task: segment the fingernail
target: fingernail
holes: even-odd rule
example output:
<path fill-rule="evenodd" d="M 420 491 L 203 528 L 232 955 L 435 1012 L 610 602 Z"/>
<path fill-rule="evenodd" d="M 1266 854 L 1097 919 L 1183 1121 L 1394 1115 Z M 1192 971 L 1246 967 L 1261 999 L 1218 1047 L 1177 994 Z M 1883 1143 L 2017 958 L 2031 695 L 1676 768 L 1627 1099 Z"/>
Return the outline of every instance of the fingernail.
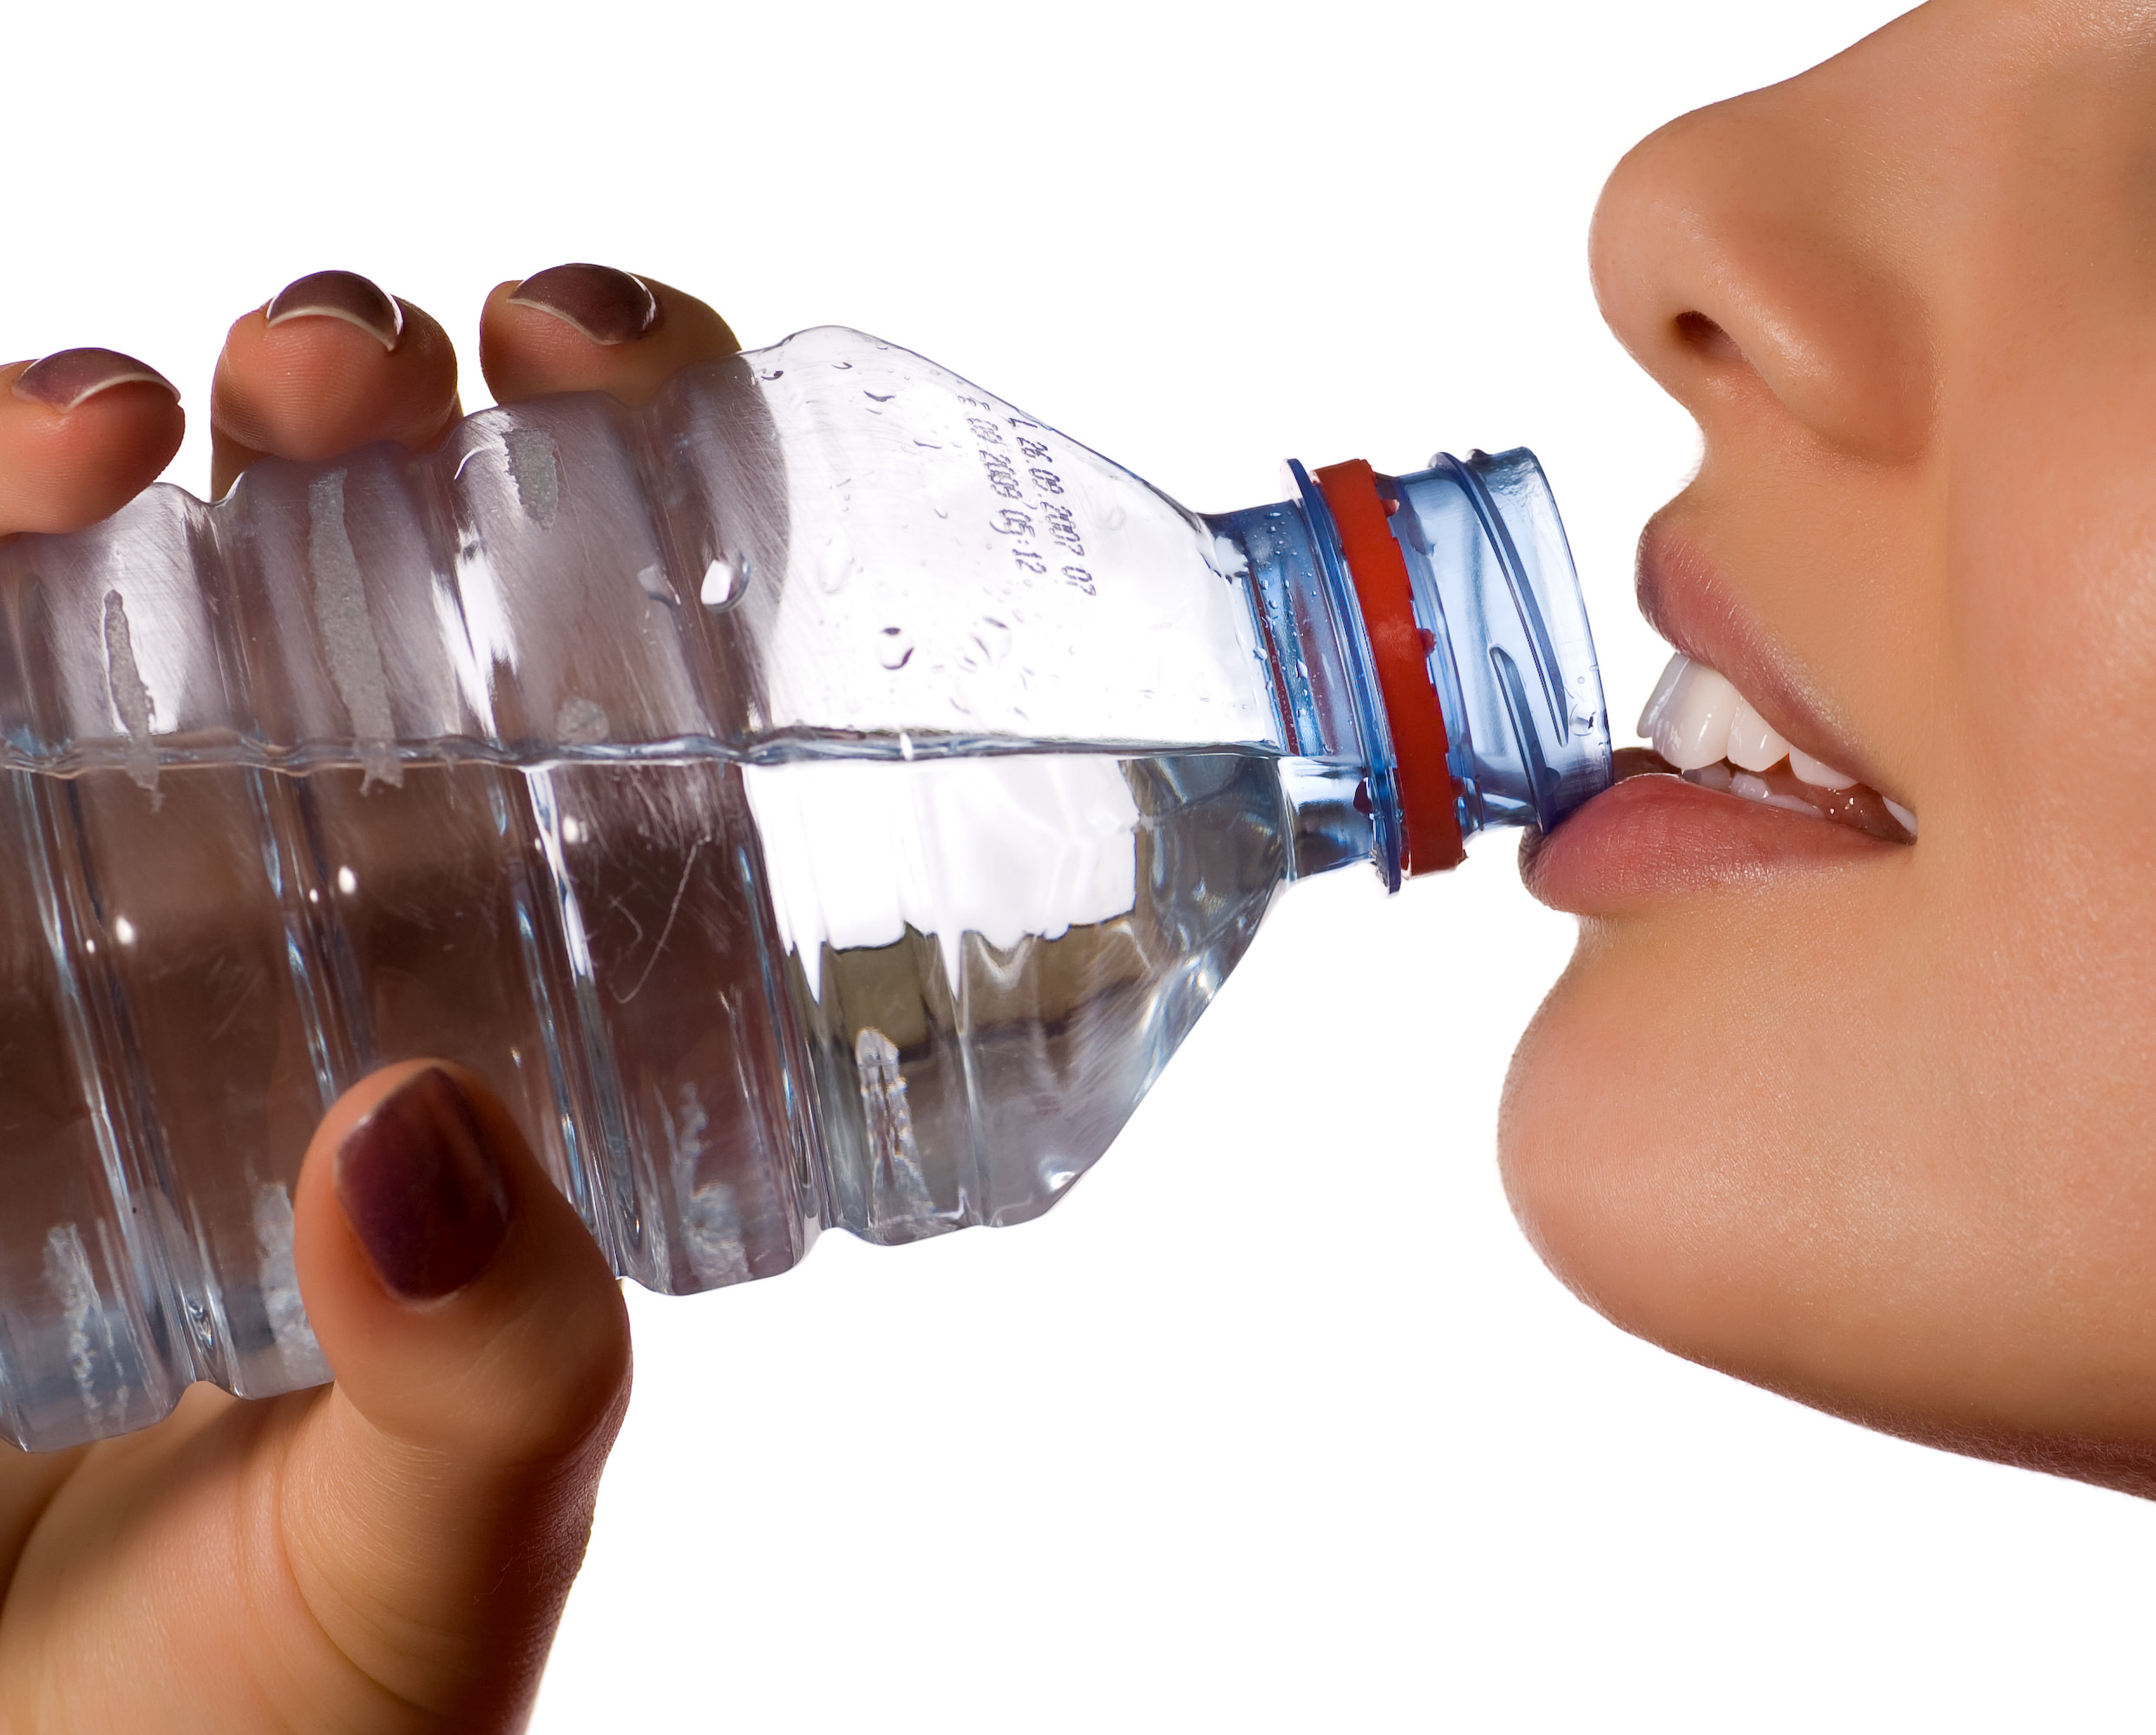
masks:
<path fill-rule="evenodd" d="M 272 327 L 292 318 L 324 317 L 342 319 L 376 337 L 387 350 L 395 350 L 403 332 L 404 320 L 402 305 L 369 278 L 350 271 L 329 270 L 310 273 L 287 285 L 265 308 L 266 323 Z"/>
<path fill-rule="evenodd" d="M 13 382 L 15 396 L 67 412 L 102 391 L 125 383 L 140 382 L 155 384 L 179 398 L 178 390 L 155 370 L 137 359 L 108 349 L 88 347 L 60 350 L 36 361 Z"/>
<path fill-rule="evenodd" d="M 533 307 L 563 320 L 596 344 L 611 346 L 645 335 L 657 324 L 660 311 L 654 294 L 640 279 L 612 267 L 574 262 L 549 268 L 525 279 L 508 299 L 514 304 Z"/>
<path fill-rule="evenodd" d="M 506 1235 L 509 1216 L 507 1190 L 487 1134 L 467 1094 L 439 1067 L 417 1071 L 377 1106 L 346 1135 L 335 1156 L 334 1188 L 340 1205 L 387 1288 L 404 1300 L 432 1300 L 463 1287 L 489 1262 Z"/>

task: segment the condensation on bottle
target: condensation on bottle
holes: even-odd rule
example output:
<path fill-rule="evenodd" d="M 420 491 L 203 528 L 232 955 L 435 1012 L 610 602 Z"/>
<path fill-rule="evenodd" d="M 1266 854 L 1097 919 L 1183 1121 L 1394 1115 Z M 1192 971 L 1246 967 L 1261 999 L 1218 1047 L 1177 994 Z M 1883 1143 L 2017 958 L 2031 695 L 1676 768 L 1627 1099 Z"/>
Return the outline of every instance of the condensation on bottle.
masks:
<path fill-rule="evenodd" d="M 1046 424 L 901 348 L 829 327 L 678 376 L 645 410 L 576 394 L 478 413 L 423 456 L 379 445 L 322 465 L 262 462 L 216 507 L 161 485 L 88 531 L 0 544 L 0 873 L 12 893 L 0 906 L 0 1433 L 39 1450 L 147 1425 L 196 1378 L 259 1397 L 326 1379 L 293 1270 L 292 1191 L 307 1136 L 335 1096 L 377 1065 L 422 1055 L 462 1063 L 498 1090 L 618 1271 L 659 1292 L 693 1292 L 787 1271 L 827 1226 L 888 1244 L 1044 1213 L 1102 1153 L 1240 956 L 1280 888 L 1300 876 L 1366 861 L 1387 882 L 1453 863 L 1480 829 L 1554 822 L 1609 781 L 1610 747 L 1593 650 L 1560 522 L 1531 454 L 1438 457 L 1412 475 L 1291 465 L 1282 501 L 1215 517 L 1196 514 Z"/>

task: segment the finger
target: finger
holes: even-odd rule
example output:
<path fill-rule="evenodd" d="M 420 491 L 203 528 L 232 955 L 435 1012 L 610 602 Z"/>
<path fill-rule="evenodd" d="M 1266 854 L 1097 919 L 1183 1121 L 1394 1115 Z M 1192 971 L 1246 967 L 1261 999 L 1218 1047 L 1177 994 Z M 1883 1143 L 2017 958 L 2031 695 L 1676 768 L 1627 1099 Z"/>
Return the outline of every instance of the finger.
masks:
<path fill-rule="evenodd" d="M 110 514 L 155 478 L 178 449 L 186 426 L 176 389 L 147 364 L 111 350 L 82 348 L 59 351 L 36 361 L 0 366 L 0 537 L 24 531 L 62 532 L 78 528 Z"/>
<path fill-rule="evenodd" d="M 657 281 L 595 264 L 571 264 L 553 267 L 521 281 L 499 285 L 488 297 L 481 319 L 481 361 L 485 377 L 498 403 L 509 403 L 560 390 L 600 390 L 633 405 L 648 402 L 668 376 L 683 367 L 736 354 L 740 346 L 724 320 L 704 303 Z"/>
<path fill-rule="evenodd" d="M 324 270 L 295 280 L 261 308 L 243 316 L 230 328 L 212 388 L 213 491 L 223 494 L 246 465 L 265 455 L 319 461 L 384 439 L 423 450 L 438 441 L 458 414 L 456 364 L 453 347 L 438 322 L 355 272 Z"/>
<path fill-rule="evenodd" d="M 572 1208 L 548 1182 L 502 1105 L 461 1069 L 421 1061 L 387 1069 L 347 1093 L 311 1143 L 296 1196 L 296 1255 L 308 1314 L 337 1382 L 329 1398 L 308 1417 L 287 1460 L 281 1518 L 294 1576 L 316 1619 L 344 1656 L 387 1691 L 463 1730 L 509 1726 L 529 1698 L 585 1544 L 600 1471 L 626 1404 L 630 1362 L 626 1310 L 610 1271 Z"/>

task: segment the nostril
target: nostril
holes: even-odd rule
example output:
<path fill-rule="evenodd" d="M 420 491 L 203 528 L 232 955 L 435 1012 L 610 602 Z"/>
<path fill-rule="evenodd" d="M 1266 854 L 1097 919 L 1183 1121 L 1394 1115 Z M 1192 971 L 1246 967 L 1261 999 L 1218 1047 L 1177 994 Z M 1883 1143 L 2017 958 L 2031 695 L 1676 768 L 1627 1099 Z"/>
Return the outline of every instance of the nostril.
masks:
<path fill-rule="evenodd" d="M 1740 363 L 1744 359 L 1741 350 L 1729 335 L 1716 321 L 1696 311 L 1687 311 L 1676 316 L 1673 324 L 1680 341 L 1705 359 L 1717 363 Z"/>

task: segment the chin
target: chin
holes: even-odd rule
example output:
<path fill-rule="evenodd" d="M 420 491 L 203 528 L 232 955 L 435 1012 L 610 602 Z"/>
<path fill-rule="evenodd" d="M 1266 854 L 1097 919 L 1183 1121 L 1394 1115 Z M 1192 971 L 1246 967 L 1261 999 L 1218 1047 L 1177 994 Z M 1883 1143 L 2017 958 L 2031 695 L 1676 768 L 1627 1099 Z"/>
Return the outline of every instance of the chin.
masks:
<path fill-rule="evenodd" d="M 1684 922 L 1587 921 L 1575 957 L 1524 1036 L 1507 1077 L 1499 1119 L 1499 1160 L 1508 1197 L 1524 1231 L 1554 1275 L 1614 1324 L 1679 1355 L 1877 1430 L 1953 1450 L 2156 1496 L 2156 1280 L 2126 1271 L 2107 1282 L 2096 1252 L 2076 1271 L 2074 1237 L 2094 1240 L 2070 1205 L 1983 1181 L 1988 1153 L 1969 1134 L 1965 1104 L 1916 1090 L 1905 1057 L 1935 1057 L 1934 1040 L 1900 1005 L 1850 985 L 1894 975 L 1852 976 L 1865 924 L 1800 952 L 1771 912 L 1740 904 L 1714 914 L 1694 903 Z M 2152 1320 L 2139 1329 L 2095 1328 L 2091 1312 L 2117 1319 L 2139 1306 Z"/>
<path fill-rule="evenodd" d="M 1498 1144 L 1501 1173 L 1512 1210 L 1541 1259 L 1577 1296 L 1624 1329 L 1692 1359 L 1733 1368 L 1762 1298 L 1733 1293 L 1732 1273 L 1757 1282 L 1756 1229 L 1733 1204 L 1727 1146 L 1758 1148 L 1729 1122 L 1718 1081 L 1696 1063 L 1701 1008 L 1722 1004 L 1727 994 L 1710 984 L 1699 998 L 1699 972 L 1656 970 L 1654 951 L 1589 923 L 1572 961 L 1524 1034 L 1509 1070 L 1500 1108 Z"/>

